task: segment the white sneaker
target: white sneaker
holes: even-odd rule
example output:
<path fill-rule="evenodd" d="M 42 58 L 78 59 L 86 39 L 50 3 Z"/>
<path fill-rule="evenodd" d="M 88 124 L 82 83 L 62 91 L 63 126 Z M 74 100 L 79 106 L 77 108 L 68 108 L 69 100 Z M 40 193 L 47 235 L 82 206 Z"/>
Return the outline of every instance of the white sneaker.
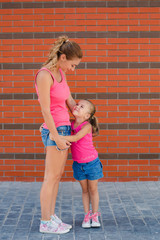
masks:
<path fill-rule="evenodd" d="M 90 217 L 91 211 L 90 211 L 86 214 L 85 215 L 84 219 L 82 223 L 82 228 L 90 228 L 91 226 L 91 219 L 90 221 L 91 215 Z"/>
<path fill-rule="evenodd" d="M 59 218 L 57 218 L 59 217 L 55 214 L 51 216 L 51 220 L 52 220 L 58 224 L 59 224 L 63 227 L 67 229 L 71 229 L 72 227 L 72 225 L 64 223 L 63 223 L 61 219 Z"/>
<path fill-rule="evenodd" d="M 59 234 L 63 234 L 69 232 L 69 229 L 67 229 L 61 226 L 55 222 L 51 221 L 49 221 L 45 223 L 44 224 L 42 220 L 41 222 L 39 231 L 42 233 L 50 233 Z"/>
<path fill-rule="evenodd" d="M 97 212 L 91 215 L 93 216 L 91 216 L 92 220 L 91 227 L 100 227 L 101 225 L 99 221 L 99 218 L 97 218 L 101 215 L 99 214 L 101 213 Z"/>

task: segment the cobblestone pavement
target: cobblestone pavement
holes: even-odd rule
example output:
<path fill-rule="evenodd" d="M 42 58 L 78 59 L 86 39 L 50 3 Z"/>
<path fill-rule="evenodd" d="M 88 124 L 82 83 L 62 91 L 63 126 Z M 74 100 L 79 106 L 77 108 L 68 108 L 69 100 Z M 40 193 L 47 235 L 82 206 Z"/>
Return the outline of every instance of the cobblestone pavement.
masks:
<path fill-rule="evenodd" d="M 61 181 L 56 206 L 56 214 L 61 217 L 63 221 L 72 224 L 73 228 L 69 233 L 61 235 L 39 233 L 40 213 L 40 208 L 39 195 L 41 183 L 8 182 L 0 182 L 0 240 L 98 240 L 160 240 L 160 182 L 140 182 L 112 183 L 100 182 L 99 185 L 101 218 L 102 228 L 81 229 L 81 225 L 83 218 L 83 209 L 81 197 L 81 189 L 78 182 L 62 182 Z"/>

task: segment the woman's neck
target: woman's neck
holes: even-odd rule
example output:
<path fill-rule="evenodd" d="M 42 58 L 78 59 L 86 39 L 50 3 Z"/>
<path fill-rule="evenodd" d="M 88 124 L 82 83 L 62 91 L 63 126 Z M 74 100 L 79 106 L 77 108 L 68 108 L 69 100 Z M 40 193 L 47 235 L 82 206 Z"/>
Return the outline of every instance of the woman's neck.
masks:
<path fill-rule="evenodd" d="M 59 68 L 60 68 L 58 64 L 57 63 L 56 67 L 52 68 L 52 64 L 50 63 L 49 63 L 43 67 L 50 69 L 53 73 L 59 73 Z"/>

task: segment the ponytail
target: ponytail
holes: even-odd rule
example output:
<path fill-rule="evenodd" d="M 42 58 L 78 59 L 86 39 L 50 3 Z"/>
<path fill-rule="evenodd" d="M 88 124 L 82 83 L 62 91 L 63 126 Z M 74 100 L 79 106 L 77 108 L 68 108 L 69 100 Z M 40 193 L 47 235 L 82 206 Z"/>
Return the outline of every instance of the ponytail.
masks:
<path fill-rule="evenodd" d="M 90 100 L 86 99 L 84 99 L 90 103 L 91 107 L 90 117 L 89 117 L 88 121 L 91 125 L 92 127 L 92 131 L 93 137 L 97 136 L 99 133 L 99 126 L 97 117 L 95 116 L 94 115 L 96 111 L 96 109 L 94 105 Z"/>
<path fill-rule="evenodd" d="M 72 41 L 69 40 L 68 36 L 67 36 L 63 35 L 65 36 L 60 36 L 55 42 L 50 50 L 48 57 L 48 59 L 46 61 L 43 65 L 44 66 L 50 63 L 51 67 L 50 66 L 50 70 L 54 70 L 52 69 L 56 68 L 59 57 L 63 54 L 65 54 L 67 60 L 71 60 L 75 58 L 82 58 L 83 54 L 82 55 L 82 51 L 80 47 L 76 42 Z"/>
<path fill-rule="evenodd" d="M 99 133 L 99 129 L 98 120 L 96 116 L 92 115 L 89 119 L 88 121 L 92 126 L 92 131 L 93 137 L 97 136 Z"/>

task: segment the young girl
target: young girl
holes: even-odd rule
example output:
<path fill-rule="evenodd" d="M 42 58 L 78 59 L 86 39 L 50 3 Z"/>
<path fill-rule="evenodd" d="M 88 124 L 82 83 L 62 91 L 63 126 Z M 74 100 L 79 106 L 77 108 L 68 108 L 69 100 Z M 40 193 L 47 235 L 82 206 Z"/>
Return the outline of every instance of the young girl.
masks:
<path fill-rule="evenodd" d="M 65 73 L 69 70 L 74 71 L 76 66 L 80 63 L 82 56 L 82 51 L 80 47 L 76 42 L 69 40 L 67 36 L 60 36 L 53 45 L 50 51 L 47 61 L 43 65 L 43 66 L 37 73 L 35 79 L 35 85 L 44 121 L 41 133 L 43 143 L 46 148 L 45 169 L 44 180 L 42 185 L 40 194 L 41 210 L 41 215 L 40 232 L 45 233 L 63 234 L 69 232 L 72 226 L 64 223 L 55 214 L 55 207 L 59 184 L 61 177 L 63 173 L 65 164 L 68 154 L 68 149 L 71 144 L 60 135 L 70 135 L 71 129 L 68 110 L 66 106 L 67 105 L 71 111 L 76 103 L 72 97 L 66 79 Z M 50 132 L 54 137 L 54 142 L 48 137 Z M 57 147 L 60 149 L 65 149 L 65 151 L 57 151 Z"/>
<path fill-rule="evenodd" d="M 84 219 L 82 223 L 82 227 L 85 228 L 96 227 L 100 227 L 100 223 L 98 217 L 100 214 L 98 211 L 99 204 L 98 181 L 98 179 L 103 178 L 102 165 L 99 159 L 98 154 L 93 144 L 92 137 L 97 135 L 99 131 L 98 123 L 96 117 L 94 116 L 95 112 L 95 107 L 91 101 L 87 100 L 80 100 L 73 109 L 72 113 L 76 119 L 71 123 L 72 135 L 70 136 L 65 136 L 64 138 L 69 141 L 72 142 L 71 147 L 71 151 L 73 160 L 74 160 L 73 164 L 74 178 L 79 181 L 82 188 L 82 198 L 84 209 L 85 214 Z M 90 200 L 92 207 L 92 215 L 90 209 Z M 52 136 L 50 133 L 50 139 Z M 92 222 L 90 221 L 92 218 Z"/>

